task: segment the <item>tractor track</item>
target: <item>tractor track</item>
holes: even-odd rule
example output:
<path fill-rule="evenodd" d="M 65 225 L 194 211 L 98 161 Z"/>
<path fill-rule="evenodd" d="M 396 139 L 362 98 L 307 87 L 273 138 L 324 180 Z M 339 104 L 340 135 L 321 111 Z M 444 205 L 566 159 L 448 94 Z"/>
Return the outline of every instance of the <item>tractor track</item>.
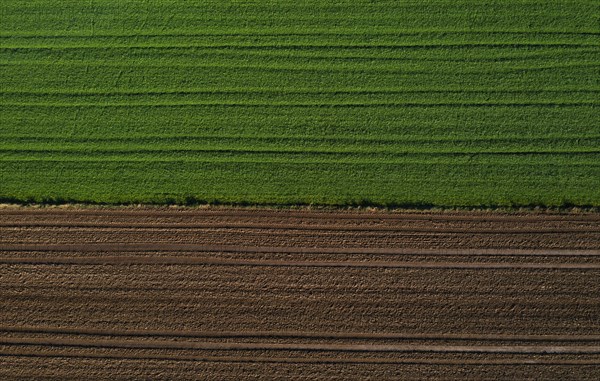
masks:
<path fill-rule="evenodd" d="M 167 331 L 147 330 L 125 330 L 76 328 L 17 326 L 0 326 L 0 332 L 71 335 L 102 336 L 116 336 L 133 337 L 137 336 L 156 337 L 176 337 L 213 338 L 298 338 L 321 339 L 352 339 L 356 340 L 367 339 L 419 340 L 442 340 L 447 341 L 456 340 L 461 341 L 465 340 L 488 341 L 531 341 L 535 342 L 544 341 L 572 341 L 577 342 L 600 341 L 600 335 L 538 335 L 466 334 L 456 334 L 390 333 L 341 332 L 281 331 L 181 331 L 171 330 Z"/>
<path fill-rule="evenodd" d="M 343 248 L 285 247 L 266 247 L 246 246 L 185 244 L 177 243 L 173 244 L 160 242 L 151 244 L 125 243 L 100 243 L 78 244 L 0 244 L 0 251 L 7 252 L 37 251 L 44 252 L 167 252 L 221 252 L 244 253 L 281 253 L 304 254 L 379 254 L 402 255 L 424 255 L 489 256 L 513 256 L 517 255 L 526 256 L 600 256 L 600 250 L 557 249 L 553 250 L 518 250 L 496 249 L 454 249 L 436 250 L 401 248 Z"/>
<path fill-rule="evenodd" d="M 476 263 L 454 262 L 420 262 L 374 261 L 369 262 L 349 261 L 340 262 L 326 261 L 252 260 L 218 259 L 207 259 L 184 257 L 115 256 L 106 256 L 102 257 L 77 257 L 31 258 L 22 257 L 18 258 L 12 257 L 0 258 L 0 264 L 65 265 L 190 265 L 225 266 L 248 266 L 271 267 L 318 267 L 399 268 L 461 269 L 485 270 L 483 269 L 565 269 L 588 270 L 600 270 L 600 263 L 507 263 Z"/>
<path fill-rule="evenodd" d="M 572 214 L 543 214 L 525 213 L 524 214 L 488 212 L 392 212 L 386 213 L 378 212 L 333 212 L 325 211 L 317 212 L 294 210 L 238 209 L 233 208 L 221 209 L 161 209 L 157 210 L 128 208 L 104 209 L 93 208 L 77 209 L 62 209 L 2 208 L 2 215 L 9 215 L 21 218 L 31 216 L 48 218 L 81 216 L 90 217 L 132 217 L 141 218 L 145 217 L 158 218 L 221 217 L 246 218 L 295 218 L 345 220 L 357 220 L 361 221 L 370 220 L 425 221 L 454 221 L 467 222 L 471 221 L 522 222 L 529 222 L 538 223 L 546 221 L 557 221 L 561 222 L 574 221 L 583 221 L 600 222 L 600 215 L 592 213 Z"/>
<path fill-rule="evenodd" d="M 544 359 L 540 360 L 498 359 L 475 360 L 463 359 L 456 360 L 446 359 L 417 358 L 413 359 L 377 358 L 356 358 L 322 357 L 311 358 L 299 357 L 280 357 L 204 356 L 182 355 L 157 355 L 121 354 L 101 354 L 95 353 L 55 351 L 51 352 L 29 351 L 21 350 L 19 351 L 0 351 L 0 356 L 9 357 L 39 357 L 92 358 L 122 360 L 187 361 L 194 362 L 206 362 L 241 363 L 306 364 L 317 364 L 338 363 L 347 364 L 351 363 L 362 364 L 419 364 L 463 366 L 468 365 L 495 365 L 499 366 L 512 365 L 544 365 L 548 366 L 557 365 L 561 366 L 574 365 L 591 365 L 595 367 L 599 366 L 597 360 L 574 360 Z"/>
<path fill-rule="evenodd" d="M 6 223 L 0 222 L 0 228 L 58 228 L 81 229 L 87 228 L 104 229 L 122 229 L 126 230 L 145 229 L 163 230 L 190 229 L 241 229 L 264 230 L 281 230 L 292 231 L 296 230 L 319 231 L 347 231 L 370 232 L 433 233 L 472 234 L 492 234 L 496 235 L 509 234 L 552 234 L 585 233 L 600 234 L 600 227 L 560 228 L 521 229 L 517 228 L 506 228 L 490 229 L 472 228 L 467 230 L 463 228 L 447 228 L 425 227 L 421 228 L 413 227 L 387 226 L 316 225 L 282 224 L 263 224 L 259 223 L 249 224 L 230 224 L 208 223 L 203 224 L 137 223 L 114 223 L 108 224 L 73 222 L 38 222 Z"/>

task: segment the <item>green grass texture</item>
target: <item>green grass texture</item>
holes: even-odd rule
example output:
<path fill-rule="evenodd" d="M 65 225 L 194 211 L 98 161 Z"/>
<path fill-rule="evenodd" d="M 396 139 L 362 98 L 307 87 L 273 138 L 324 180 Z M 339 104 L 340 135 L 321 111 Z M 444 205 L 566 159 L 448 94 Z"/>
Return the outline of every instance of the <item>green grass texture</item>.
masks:
<path fill-rule="evenodd" d="M 600 4 L 596 1 L 457 0 L 419 1 L 317 0 L 194 1 L 172 0 L 2 0 L 0 6 L 0 202 L 56 202 L 187 204 L 195 203 L 365 205 L 396 207 L 431 207 L 600 206 Z"/>

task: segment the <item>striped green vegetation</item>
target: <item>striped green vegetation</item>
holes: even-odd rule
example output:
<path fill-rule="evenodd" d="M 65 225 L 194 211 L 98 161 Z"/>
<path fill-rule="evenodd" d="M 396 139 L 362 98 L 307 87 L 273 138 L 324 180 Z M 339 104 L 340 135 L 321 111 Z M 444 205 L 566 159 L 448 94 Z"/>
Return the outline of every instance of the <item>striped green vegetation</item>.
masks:
<path fill-rule="evenodd" d="M 471 207 L 535 205 L 556 206 L 600 206 L 600 8 L 595 1 L 437 1 L 297 0 L 293 1 L 73 0 L 6 0 L 0 3 L 0 200 L 23 202 L 165 203 L 218 202 L 237 203 Z"/>

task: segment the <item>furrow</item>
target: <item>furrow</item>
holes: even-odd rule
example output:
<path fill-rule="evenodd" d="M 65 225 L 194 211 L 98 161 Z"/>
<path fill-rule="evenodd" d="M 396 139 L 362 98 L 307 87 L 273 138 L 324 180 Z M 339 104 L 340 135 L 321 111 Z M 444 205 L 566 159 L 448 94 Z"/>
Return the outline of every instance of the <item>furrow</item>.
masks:
<path fill-rule="evenodd" d="M 0 252 L 38 251 L 43 252 L 136 252 L 144 251 L 149 252 L 175 252 L 179 251 L 253 253 L 287 253 L 310 254 L 400 254 L 427 255 L 454 255 L 477 256 L 512 256 L 516 255 L 539 256 L 600 256 L 600 250 L 580 250 L 558 249 L 554 250 L 500 249 L 422 249 L 375 247 L 361 247 L 357 248 L 329 247 L 318 248 L 312 247 L 292 247 L 288 246 L 276 247 L 243 246 L 225 245 L 209 245 L 161 242 L 148 244 L 142 243 L 99 243 L 62 244 L 0 244 Z"/>
<path fill-rule="evenodd" d="M 368 333 L 352 332 L 272 331 L 168 331 L 146 330 L 120 330 L 85 328 L 42 327 L 22 326 L 6 326 L 0 325 L 0 332 L 29 333 L 60 334 L 102 336 L 133 336 L 166 337 L 220 338 L 299 338 L 322 339 L 382 339 L 405 340 L 429 340 L 486 341 L 548 341 L 575 342 L 600 341 L 600 335 L 517 335 L 495 334 L 443 334 L 397 333 L 382 333 L 372 332 Z"/>
<path fill-rule="evenodd" d="M 517 269 L 552 270 L 600 270 L 600 263 L 512 263 L 508 262 L 498 263 L 435 262 L 409 262 L 387 261 L 345 261 L 341 262 L 327 261 L 297 261 L 275 260 L 258 260 L 212 259 L 170 256 L 166 257 L 130 256 L 104 256 L 100 257 L 65 257 L 43 258 L 28 258 L 0 257 L 0 264 L 84 265 L 130 265 L 141 264 L 164 265 L 196 265 L 219 266 L 243 266 L 266 267 L 317 267 L 378 268 L 405 268 L 428 269 L 469 269 L 474 270 Z"/>
<path fill-rule="evenodd" d="M 103 209 L 91 208 L 66 209 L 52 208 L 39 209 L 35 208 L 1 208 L 0 215 L 13 216 L 27 215 L 44 216 L 50 218 L 57 216 L 90 216 L 99 217 L 124 216 L 138 218 L 156 218 L 173 216 L 178 217 L 236 217 L 253 218 L 258 217 L 296 219 L 294 218 L 357 220 L 357 222 L 375 220 L 423 221 L 474 222 L 533 222 L 558 221 L 562 222 L 579 221 L 600 221 L 600 214 L 592 213 L 585 214 L 565 213 L 561 214 L 525 213 L 519 215 L 511 214 L 490 213 L 478 212 L 474 213 L 454 212 L 433 213 L 429 212 L 358 212 L 350 211 L 338 212 L 325 210 L 316 212 L 308 210 L 275 210 L 247 208 L 210 208 L 204 209 L 176 208 L 169 210 L 162 208 L 122 208 L 115 210 L 108 208 Z"/>
<path fill-rule="evenodd" d="M 392 232 L 437 233 L 468 234 L 556 234 L 579 233 L 600 233 L 600 227 L 596 228 L 587 226 L 575 228 L 546 228 L 530 229 L 508 228 L 501 227 L 495 229 L 469 228 L 407 227 L 394 226 L 340 225 L 331 224 L 323 225 L 290 224 L 230 223 L 139 223 L 135 222 L 121 223 L 52 222 L 32 221 L 19 223 L 11 222 L 0 222 L 0 228 L 34 228 L 45 227 L 60 228 L 64 227 L 69 228 L 128 229 L 126 230 L 139 229 L 224 229 L 281 230 L 293 231 L 297 230 L 304 231 L 331 231 Z"/>
<path fill-rule="evenodd" d="M 155 340 L 94 340 L 27 338 L 12 338 L 0 337 L 0 345 L 11 345 L 61 347 L 117 348 L 122 349 L 168 349 L 191 350 L 217 350 L 224 351 L 257 350 L 275 351 L 279 350 L 288 351 L 317 351 L 340 352 L 383 352 L 436 353 L 471 353 L 504 354 L 526 354 L 549 355 L 574 354 L 600 354 L 600 346 L 485 346 L 413 345 L 343 344 L 316 344 L 242 343 L 198 342 L 165 341 Z"/>
<path fill-rule="evenodd" d="M 87 358 L 171 361 L 215 362 L 238 363 L 280 363 L 303 364 L 334 364 L 338 363 L 347 364 L 418 364 L 441 365 L 491 365 L 504 366 L 511 365 L 550 366 L 554 365 L 563 366 L 574 366 L 589 365 L 600 366 L 600 361 L 595 359 L 589 360 L 536 359 L 491 359 L 481 360 L 463 359 L 459 360 L 445 359 L 418 358 L 410 359 L 378 358 L 317 357 L 304 358 L 300 357 L 280 357 L 222 356 L 158 355 L 129 353 L 123 354 L 99 353 L 92 352 L 54 351 L 48 352 L 21 350 L 0 350 L 0 356 L 56 358 Z"/>

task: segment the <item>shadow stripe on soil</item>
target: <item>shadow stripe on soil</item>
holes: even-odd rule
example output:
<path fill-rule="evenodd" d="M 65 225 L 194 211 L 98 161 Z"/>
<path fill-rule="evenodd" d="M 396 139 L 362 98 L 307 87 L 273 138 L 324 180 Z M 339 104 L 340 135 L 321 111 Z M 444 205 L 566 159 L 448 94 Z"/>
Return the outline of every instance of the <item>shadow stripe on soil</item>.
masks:
<path fill-rule="evenodd" d="M 192 342 L 149 340 L 92 340 L 70 339 L 32 338 L 13 338 L 1 337 L 0 345 L 68 347 L 111 348 L 126 349 L 165 349 L 198 350 L 239 351 L 247 350 L 288 351 L 320 351 L 343 352 L 385 352 L 408 353 L 476 353 L 499 354 L 535 354 L 539 355 L 586 354 L 591 355 L 600 354 L 600 346 L 527 346 L 523 345 L 515 346 L 501 346 L 479 345 L 475 346 L 459 345 L 423 345 L 389 344 L 309 344 L 287 343 L 233 343 L 211 342 Z"/>
<path fill-rule="evenodd" d="M 576 342 L 591 341 L 600 341 L 600 335 L 517 335 L 495 334 L 457 334 L 437 333 L 433 334 L 423 333 L 401 333 L 335 332 L 269 331 L 199 331 L 125 330 L 82 328 L 44 327 L 22 326 L 0 326 L 0 332 L 23 333 L 61 334 L 72 335 L 111 336 L 142 336 L 212 338 L 299 338 L 322 339 L 387 339 L 410 340 L 463 340 L 486 341 L 572 341 Z"/>
<path fill-rule="evenodd" d="M 493 359 L 483 360 L 461 359 L 460 360 L 423 358 L 419 359 L 369 358 L 346 358 L 324 357 L 299 358 L 289 357 L 259 357 L 241 356 L 231 357 L 209 356 L 161 355 L 137 354 L 133 353 L 121 354 L 102 354 L 94 352 L 83 353 L 81 352 L 75 353 L 71 351 L 56 351 L 48 352 L 19 350 L 15 351 L 0 351 L 0 356 L 7 357 L 33 357 L 56 358 L 89 358 L 100 359 L 133 360 L 177 361 L 200 362 L 254 363 L 287 363 L 298 364 L 302 363 L 315 364 L 355 363 L 360 364 L 412 364 L 435 365 L 496 365 L 501 366 L 518 365 L 565 366 L 572 366 L 587 365 L 600 366 L 600 361 L 594 359 L 590 360 L 539 359 Z"/>
<path fill-rule="evenodd" d="M 513 256 L 517 255 L 534 256 L 600 256 L 600 250 L 557 249 L 553 250 L 515 249 L 510 250 L 488 249 L 443 249 L 439 250 L 396 248 L 347 248 L 281 247 L 269 247 L 222 245 L 212 245 L 169 243 L 159 242 L 161 243 L 96 243 L 74 244 L 0 244 L 0 252 L 21 252 L 25 251 L 54 252 L 195 252 L 259 253 L 312 254 L 387 254 L 410 255 L 448 255 L 481 256 Z"/>

